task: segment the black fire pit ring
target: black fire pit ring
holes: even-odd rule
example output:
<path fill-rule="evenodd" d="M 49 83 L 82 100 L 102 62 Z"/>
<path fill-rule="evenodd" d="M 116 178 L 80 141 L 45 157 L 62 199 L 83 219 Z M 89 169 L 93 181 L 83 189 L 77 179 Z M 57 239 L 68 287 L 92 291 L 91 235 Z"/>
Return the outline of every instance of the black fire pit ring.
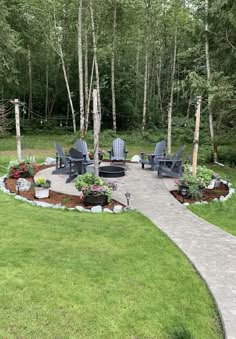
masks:
<path fill-rule="evenodd" d="M 111 177 L 109 178 L 120 177 L 125 176 L 125 168 L 117 166 L 103 166 L 99 168 L 99 176 L 104 177 Z"/>

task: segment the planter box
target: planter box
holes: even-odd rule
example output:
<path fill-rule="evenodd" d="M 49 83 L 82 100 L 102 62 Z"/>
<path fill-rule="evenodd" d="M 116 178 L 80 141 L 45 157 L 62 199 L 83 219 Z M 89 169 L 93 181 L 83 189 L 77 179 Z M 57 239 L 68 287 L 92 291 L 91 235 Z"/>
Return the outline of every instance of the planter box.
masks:
<path fill-rule="evenodd" d="M 40 198 L 48 198 L 49 196 L 49 188 L 39 187 L 34 187 L 35 195 L 35 197 L 39 199 Z"/>
<path fill-rule="evenodd" d="M 90 205 L 94 206 L 99 205 L 103 206 L 103 205 L 107 204 L 107 197 L 103 195 L 97 196 L 91 195 L 87 195 L 86 197 L 85 195 L 83 201 L 85 205 Z"/>

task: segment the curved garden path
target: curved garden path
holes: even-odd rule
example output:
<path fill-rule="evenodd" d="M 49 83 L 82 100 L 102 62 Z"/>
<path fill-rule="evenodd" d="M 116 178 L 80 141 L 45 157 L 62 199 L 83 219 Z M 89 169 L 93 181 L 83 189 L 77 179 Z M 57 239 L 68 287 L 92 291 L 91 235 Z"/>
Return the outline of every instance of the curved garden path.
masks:
<path fill-rule="evenodd" d="M 225 331 L 225 335 L 227 339 L 236 339 L 236 237 L 227 233 L 219 228 L 198 217 L 181 204 L 168 192 L 173 186 L 173 179 L 161 179 L 157 177 L 157 173 L 149 170 L 142 170 L 140 164 L 127 164 L 127 172 L 126 176 L 114 180 L 118 182 L 118 190 L 114 193 L 113 197 L 121 202 L 126 203 L 124 193 L 127 192 L 131 193 L 130 205 L 144 214 L 174 242 L 187 256 L 196 268 L 207 284 L 217 304 L 223 323 Z M 51 177 L 48 170 L 44 170 L 53 181 L 54 189 L 63 191 L 61 184 L 57 185 L 56 176 Z M 67 186 L 67 191 L 74 188 L 72 183 Z"/>

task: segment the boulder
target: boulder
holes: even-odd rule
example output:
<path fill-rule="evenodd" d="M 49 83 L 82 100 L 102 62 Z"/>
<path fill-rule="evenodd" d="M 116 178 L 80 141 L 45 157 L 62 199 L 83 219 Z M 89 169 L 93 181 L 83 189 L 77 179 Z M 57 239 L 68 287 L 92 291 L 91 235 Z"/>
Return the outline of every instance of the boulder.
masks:
<path fill-rule="evenodd" d="M 45 160 L 44 164 L 47 165 L 56 165 L 56 159 L 55 159 L 51 157 L 47 157 Z"/>
<path fill-rule="evenodd" d="M 17 185 L 19 185 L 19 191 L 29 191 L 31 188 L 31 183 L 27 180 L 23 178 L 19 178 L 16 183 L 16 191 L 18 190 Z"/>

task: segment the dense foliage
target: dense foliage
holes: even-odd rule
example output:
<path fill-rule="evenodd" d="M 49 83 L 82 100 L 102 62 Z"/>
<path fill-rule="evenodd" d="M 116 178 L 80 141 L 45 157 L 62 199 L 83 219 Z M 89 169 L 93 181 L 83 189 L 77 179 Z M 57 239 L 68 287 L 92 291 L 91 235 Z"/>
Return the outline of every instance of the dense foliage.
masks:
<path fill-rule="evenodd" d="M 236 65 L 235 61 L 236 51 L 236 6 L 233 0 L 220 1 L 220 0 L 209 1 L 208 21 L 209 29 L 206 34 L 204 27 L 205 14 L 203 1 L 197 0 L 184 1 L 180 0 L 138 0 L 134 1 L 120 0 L 92 0 L 83 2 L 82 13 L 82 47 L 84 86 L 84 109 L 90 111 L 88 93 L 93 65 L 94 50 L 93 45 L 91 17 L 89 3 L 93 8 L 97 48 L 96 48 L 101 94 L 102 128 L 113 128 L 112 111 L 112 57 L 114 61 L 114 81 L 117 129 L 140 128 L 143 122 L 144 106 L 146 107 L 145 129 L 166 129 L 167 121 L 167 110 L 170 99 L 170 93 L 173 84 L 173 111 L 172 134 L 178 133 L 179 139 L 192 139 L 192 134 L 186 133 L 186 128 L 193 128 L 196 98 L 197 94 L 203 96 L 201 133 L 207 139 L 208 133 L 208 98 L 211 97 L 216 142 L 222 145 L 222 140 L 231 141 L 235 131 L 235 83 Z M 17 0 L 11 1 L 1 0 L 0 29 L 0 39 L 1 43 L 0 56 L 1 99 L 18 97 L 25 105 L 21 106 L 22 126 L 24 132 L 56 129 L 72 131 L 71 105 L 68 95 L 70 93 L 75 112 L 76 123 L 79 128 L 81 111 L 79 88 L 78 53 L 78 1 L 61 1 Z M 205 37 L 207 33 L 209 44 L 209 60 L 211 67 L 211 77 L 207 81 L 207 70 L 205 54 Z M 65 84 L 65 73 L 61 67 L 64 62 L 69 85 L 69 92 Z M 91 87 L 95 87 L 96 79 L 94 70 Z M 176 44 L 176 61 L 173 61 L 175 42 Z M 92 117 L 90 113 L 89 121 L 91 127 Z"/>

